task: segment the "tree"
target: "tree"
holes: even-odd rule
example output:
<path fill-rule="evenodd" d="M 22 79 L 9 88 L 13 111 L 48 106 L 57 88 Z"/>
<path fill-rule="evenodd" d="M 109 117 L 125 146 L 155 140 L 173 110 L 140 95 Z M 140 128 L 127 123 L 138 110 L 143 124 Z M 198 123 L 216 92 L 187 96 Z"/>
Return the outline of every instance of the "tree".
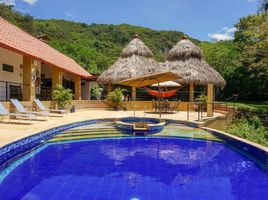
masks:
<path fill-rule="evenodd" d="M 244 81 L 244 88 L 248 88 L 247 84 L 250 86 L 249 90 L 243 92 L 246 92 L 249 98 L 259 99 L 258 98 L 264 99 L 268 92 L 268 30 L 268 13 L 263 13 L 258 15 L 251 15 L 247 17 L 240 19 L 240 22 L 236 25 L 237 31 L 235 34 L 235 39 L 234 41 L 238 48 L 241 53 L 240 58 L 242 65 L 242 69 L 239 71 L 246 75 L 242 81 Z M 254 87 L 254 89 L 251 88 Z"/>

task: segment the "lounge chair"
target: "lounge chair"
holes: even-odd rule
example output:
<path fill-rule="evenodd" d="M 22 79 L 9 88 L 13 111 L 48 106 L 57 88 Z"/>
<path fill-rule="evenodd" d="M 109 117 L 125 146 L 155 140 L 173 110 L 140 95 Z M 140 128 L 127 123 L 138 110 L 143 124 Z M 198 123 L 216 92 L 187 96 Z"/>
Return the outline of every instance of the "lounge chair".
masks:
<path fill-rule="evenodd" d="M 45 112 L 57 113 L 62 115 L 67 114 L 67 111 L 63 109 L 47 109 L 40 100 L 36 98 L 37 99 L 34 99 L 35 104 L 36 104 L 40 111 Z"/>
<path fill-rule="evenodd" d="M 10 118 L 13 116 L 19 119 L 20 122 L 20 118 L 26 118 L 30 120 L 30 121 L 34 119 L 36 119 L 36 115 L 32 114 L 28 114 L 16 113 L 10 113 L 4 106 L 0 101 L 0 110 L 1 122 L 0 120 L 1 124 L 5 116 L 8 116 L 9 118 L 9 124 L 10 122 Z"/>
<path fill-rule="evenodd" d="M 44 117 L 46 121 L 46 118 L 50 116 L 50 113 L 47 111 L 36 112 L 32 111 L 27 111 L 20 102 L 16 99 L 10 99 L 11 102 L 15 107 L 18 113 L 23 114 L 33 114 L 35 115 Z"/>

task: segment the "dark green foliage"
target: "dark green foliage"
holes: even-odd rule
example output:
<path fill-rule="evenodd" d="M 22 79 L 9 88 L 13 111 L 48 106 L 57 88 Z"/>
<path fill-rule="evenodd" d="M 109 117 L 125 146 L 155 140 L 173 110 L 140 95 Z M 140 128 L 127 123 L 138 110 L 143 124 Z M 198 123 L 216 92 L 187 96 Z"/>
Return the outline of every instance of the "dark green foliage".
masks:
<path fill-rule="evenodd" d="M 112 65 L 116 61 L 122 50 L 130 41 L 134 34 L 139 34 L 142 39 L 154 53 L 157 60 L 160 61 L 164 61 L 166 52 L 176 43 L 183 34 L 183 33 L 172 31 L 156 31 L 146 28 L 124 24 L 118 25 L 105 25 L 101 24 L 99 25 L 95 24 L 87 25 L 83 23 L 79 23 L 60 20 L 34 20 L 34 35 L 40 35 L 44 33 L 50 35 L 53 39 L 50 43 L 51 45 L 60 51 L 71 57 L 88 70 L 93 73 L 100 73 Z"/>
<path fill-rule="evenodd" d="M 268 30 L 268 13 L 265 13 L 257 15 L 251 15 L 247 17 L 240 19 L 240 22 L 236 26 L 238 30 L 235 34 L 235 43 L 241 53 L 240 57 L 242 64 L 237 74 L 239 73 L 242 75 L 241 80 L 245 81 L 240 83 L 240 89 L 243 94 L 245 99 L 255 99 L 257 98 L 264 99 L 263 94 L 268 94 Z"/>
<path fill-rule="evenodd" d="M 0 16 L 6 19 L 10 22 L 20 27 L 26 31 L 30 33 L 33 31 L 33 17 L 27 14 L 25 15 L 22 14 L 17 11 L 15 11 L 13 10 L 13 6 L 7 6 L 3 4 L 0 4 Z"/>
<path fill-rule="evenodd" d="M 244 138 L 257 143 L 265 146 L 268 147 L 268 132 L 262 124 L 259 118 L 255 116 L 256 117 L 254 117 L 247 119 L 246 118 L 238 119 L 234 120 L 227 128 L 226 131 L 231 134 L 235 135 L 239 137 Z"/>
<path fill-rule="evenodd" d="M 237 92 L 237 82 L 241 81 L 242 80 L 236 77 L 239 75 L 237 72 L 240 68 L 241 64 L 240 59 L 240 53 L 235 45 L 232 41 L 222 41 L 220 42 L 211 43 L 205 42 L 201 43 L 200 46 L 203 49 L 204 55 L 205 60 L 212 66 L 223 76 L 227 83 L 225 87 L 223 92 L 221 93 L 222 97 L 220 98 L 225 99 L 229 97 L 233 95 L 231 94 Z"/>

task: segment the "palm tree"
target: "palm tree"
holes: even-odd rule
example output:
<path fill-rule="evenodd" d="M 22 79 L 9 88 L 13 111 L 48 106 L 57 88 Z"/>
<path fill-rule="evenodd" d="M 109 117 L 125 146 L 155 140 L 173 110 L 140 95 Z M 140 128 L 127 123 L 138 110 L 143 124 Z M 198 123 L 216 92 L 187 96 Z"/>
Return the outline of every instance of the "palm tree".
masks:
<path fill-rule="evenodd" d="M 259 4 L 258 13 L 268 12 L 268 0 L 259 0 Z"/>

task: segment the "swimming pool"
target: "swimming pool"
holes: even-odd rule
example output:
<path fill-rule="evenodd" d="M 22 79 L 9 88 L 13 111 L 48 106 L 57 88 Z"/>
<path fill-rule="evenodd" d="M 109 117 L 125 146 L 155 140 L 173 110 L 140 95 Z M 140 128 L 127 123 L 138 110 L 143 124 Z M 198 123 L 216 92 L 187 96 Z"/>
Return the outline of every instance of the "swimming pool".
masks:
<path fill-rule="evenodd" d="M 7 200 L 21 199 L 26 200 L 58 200 L 65 199 L 72 200 L 81 199 L 134 200 L 161 199 L 166 200 L 185 199 L 189 200 L 198 199 L 214 200 L 218 199 L 261 200 L 268 196 L 268 177 L 266 172 L 248 158 L 230 148 L 224 143 L 207 140 L 161 137 L 127 137 L 129 138 L 98 139 L 82 140 L 52 143 L 47 143 L 13 163 L 0 174 L 0 199 Z"/>

